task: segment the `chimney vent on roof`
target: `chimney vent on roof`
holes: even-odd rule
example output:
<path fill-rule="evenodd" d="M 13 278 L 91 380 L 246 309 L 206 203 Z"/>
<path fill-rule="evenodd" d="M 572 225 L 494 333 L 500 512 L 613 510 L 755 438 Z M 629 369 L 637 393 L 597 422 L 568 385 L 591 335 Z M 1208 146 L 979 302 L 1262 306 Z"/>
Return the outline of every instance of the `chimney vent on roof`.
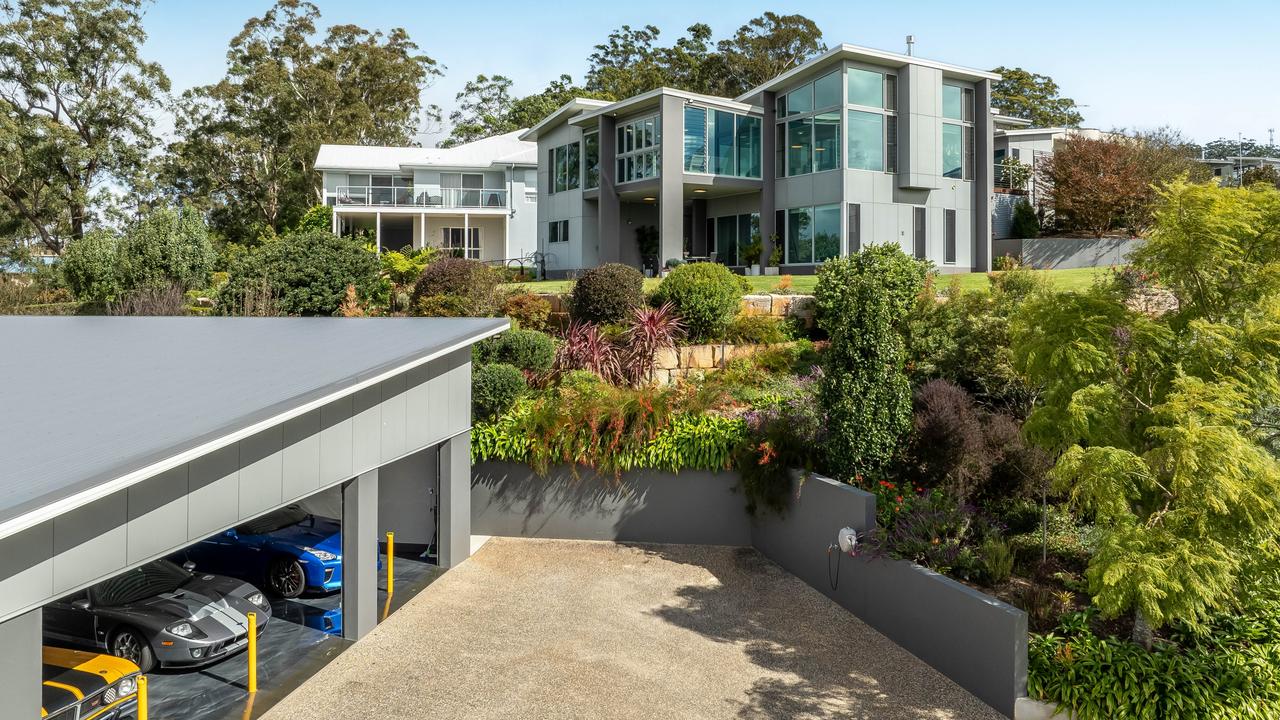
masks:
<path fill-rule="evenodd" d="M 912 56 L 915 42 L 914 35 L 906 35 L 906 53 L 908 56 Z"/>

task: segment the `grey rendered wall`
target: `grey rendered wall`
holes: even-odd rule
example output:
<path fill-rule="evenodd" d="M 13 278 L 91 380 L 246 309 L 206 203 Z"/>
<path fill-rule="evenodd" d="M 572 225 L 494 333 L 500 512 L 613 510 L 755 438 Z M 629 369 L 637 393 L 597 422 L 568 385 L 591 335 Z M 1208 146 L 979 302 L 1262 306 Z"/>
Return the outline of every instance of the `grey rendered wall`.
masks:
<path fill-rule="evenodd" d="M 1055 238 L 1047 237 L 1002 242 L 996 256 L 1006 253 L 1016 254 L 1019 249 L 1022 264 L 1038 269 L 1059 269 L 1101 267 L 1126 264 L 1131 253 L 1142 245 L 1141 238 Z"/>
<path fill-rule="evenodd" d="M 473 467 L 471 492 L 472 532 L 482 535 L 691 544 L 750 546 L 751 531 L 742 496 L 737 493 L 738 476 L 728 472 L 685 471 L 678 474 L 649 471 L 635 471 L 624 474 L 620 482 L 610 475 L 602 476 L 584 468 L 576 479 L 568 468 L 556 468 L 544 479 L 524 465 L 490 462 Z"/>
<path fill-rule="evenodd" d="M 36 610 L 0 623 L 0 697 L 4 698 L 5 717 L 19 718 L 24 720 L 42 717 L 41 665 L 32 659 L 39 656 L 42 640 L 42 613 Z"/>
<path fill-rule="evenodd" d="M 1027 655 L 1026 615 L 1022 611 L 924 568 L 909 563 L 850 557 L 826 551 L 845 525 L 862 532 L 874 526 L 875 496 L 831 480 L 815 476 L 793 486 L 793 501 L 784 515 L 759 517 L 752 526 L 752 544 L 766 556 L 809 584 L 1006 716 L 1012 717 L 1016 698 L 1025 695 Z M 831 588 L 836 559 L 840 562 L 838 584 Z"/>
<path fill-rule="evenodd" d="M 0 540 L 0 621 L 39 606 L 48 601 L 165 554 L 275 508 L 334 485 L 467 430 L 470 420 L 470 350 L 465 348 L 216 451 L 23 532 Z"/>
<path fill-rule="evenodd" d="M 437 519 L 431 511 L 435 504 L 438 447 L 432 446 L 414 453 L 382 467 L 379 472 L 378 526 L 381 532 L 394 531 L 397 547 L 425 547 L 433 542 Z"/>
<path fill-rule="evenodd" d="M 582 129 L 566 123 L 540 136 L 538 140 L 538 178 L 537 229 L 538 247 L 546 256 L 546 267 L 548 271 L 564 271 L 583 267 L 584 246 L 583 241 L 584 206 L 582 189 L 550 193 L 550 177 L 548 165 L 549 154 L 552 149 L 573 142 L 582 143 Z M 569 243 L 547 243 L 547 223 L 558 220 L 569 220 Z"/>

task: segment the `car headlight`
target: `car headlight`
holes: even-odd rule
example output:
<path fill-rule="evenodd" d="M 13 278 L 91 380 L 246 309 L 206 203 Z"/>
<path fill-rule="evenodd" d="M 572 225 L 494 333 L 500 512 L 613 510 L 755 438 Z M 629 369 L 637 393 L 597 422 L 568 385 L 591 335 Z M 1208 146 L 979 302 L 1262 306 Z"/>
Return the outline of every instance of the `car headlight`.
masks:
<path fill-rule="evenodd" d="M 268 603 L 261 592 L 254 592 L 246 598 L 247 601 L 261 608 L 266 609 L 268 608 Z"/>
<path fill-rule="evenodd" d="M 309 547 L 306 547 L 302 550 L 314 556 L 322 562 L 326 562 L 339 559 L 340 556 L 334 553 Z"/>
<path fill-rule="evenodd" d="M 135 693 L 137 689 L 137 676 L 130 676 L 121 680 L 116 687 L 116 695 L 118 699 Z"/>
<path fill-rule="evenodd" d="M 183 621 L 169 626 L 166 631 L 176 636 L 184 638 L 200 637 L 204 637 L 204 633 L 194 626 L 189 622 Z"/>

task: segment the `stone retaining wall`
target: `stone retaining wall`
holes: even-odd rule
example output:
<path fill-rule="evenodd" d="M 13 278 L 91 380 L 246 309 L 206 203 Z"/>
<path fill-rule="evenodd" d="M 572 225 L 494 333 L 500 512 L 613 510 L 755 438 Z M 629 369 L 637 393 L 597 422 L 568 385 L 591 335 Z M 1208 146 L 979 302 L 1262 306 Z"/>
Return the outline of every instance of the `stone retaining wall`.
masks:
<path fill-rule="evenodd" d="M 671 384 L 694 372 L 708 372 L 717 370 L 725 366 L 728 362 L 741 357 L 748 357 L 772 346 L 769 345 L 753 345 L 710 344 L 702 345 L 679 346 L 672 349 L 659 351 L 655 358 L 654 383 L 659 384 Z"/>
<path fill-rule="evenodd" d="M 742 312 L 749 315 L 764 315 L 782 318 L 792 317 L 801 319 L 808 327 L 812 325 L 816 307 L 813 295 L 783 294 L 769 294 L 751 294 L 743 296 L 741 304 Z M 551 307 L 550 323 L 567 324 L 569 312 L 567 295 L 560 293 L 537 293 L 538 296 L 548 301 Z"/>

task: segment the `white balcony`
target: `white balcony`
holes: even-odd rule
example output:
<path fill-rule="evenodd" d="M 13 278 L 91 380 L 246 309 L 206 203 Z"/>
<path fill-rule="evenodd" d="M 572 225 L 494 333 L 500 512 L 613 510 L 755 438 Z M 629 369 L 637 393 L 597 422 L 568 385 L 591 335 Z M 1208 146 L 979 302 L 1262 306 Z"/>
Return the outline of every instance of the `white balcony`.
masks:
<path fill-rule="evenodd" d="M 507 189 L 471 188 L 448 188 L 436 186 L 393 187 L 375 186 L 338 186 L 335 192 L 325 193 L 332 205 L 340 207 L 366 207 L 370 208 L 395 207 L 431 209 L 499 209 L 509 207 Z"/>

